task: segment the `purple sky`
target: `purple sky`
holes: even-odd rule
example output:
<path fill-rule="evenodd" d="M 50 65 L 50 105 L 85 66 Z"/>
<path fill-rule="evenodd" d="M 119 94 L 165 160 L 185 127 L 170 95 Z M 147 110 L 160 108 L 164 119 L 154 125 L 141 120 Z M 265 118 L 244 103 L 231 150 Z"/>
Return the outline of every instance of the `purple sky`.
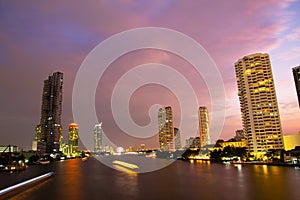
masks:
<path fill-rule="evenodd" d="M 229 139 L 234 135 L 234 130 L 242 128 L 234 69 L 234 62 L 248 54 L 259 52 L 266 52 L 270 54 L 282 124 L 284 134 L 290 134 L 300 131 L 299 122 L 300 116 L 294 83 L 292 76 L 291 68 L 300 64 L 300 2 L 291 0 L 242 1 L 238 0 L 224 1 L 162 1 L 123 0 L 91 1 L 60 1 L 44 3 L 37 1 L 10 1 L 0 1 L 0 87 L 1 91 L 0 104 L 0 123 L 1 131 L 0 144 L 14 144 L 26 149 L 30 148 L 34 135 L 34 126 L 39 123 L 43 81 L 56 70 L 64 72 L 63 120 L 64 137 L 67 138 L 67 125 L 73 121 L 72 112 L 72 89 L 76 74 L 82 62 L 91 50 L 102 41 L 119 32 L 138 27 L 161 27 L 177 30 L 193 38 L 205 48 L 217 65 L 222 75 L 226 92 L 226 121 L 220 138 Z M 120 134 L 111 119 L 108 108 L 110 95 L 114 83 L 129 69 L 137 65 L 152 62 L 167 64 L 177 69 L 186 76 L 193 86 L 197 94 L 199 103 L 209 106 L 207 89 L 202 79 L 195 75 L 193 70 L 184 61 L 169 53 L 155 50 L 144 50 L 139 52 L 133 52 L 120 58 L 113 63 L 99 84 L 96 97 L 96 108 L 99 120 L 103 122 L 104 131 L 109 134 Z M 132 117 L 139 125 L 145 125 L 149 122 L 148 111 L 152 104 L 157 103 L 174 106 L 175 116 L 179 114 L 175 98 L 167 90 L 157 86 L 146 86 L 135 92 L 129 105 L 132 111 Z M 142 141 L 133 139 L 129 140 L 118 136 L 119 140 L 113 141 L 118 145 L 139 145 Z M 156 146 L 157 135 L 145 142 L 149 146 Z M 183 133 L 183 142 L 189 133 Z M 157 102 L 158 95 L 162 100 Z M 175 127 L 178 122 L 175 118 Z"/>

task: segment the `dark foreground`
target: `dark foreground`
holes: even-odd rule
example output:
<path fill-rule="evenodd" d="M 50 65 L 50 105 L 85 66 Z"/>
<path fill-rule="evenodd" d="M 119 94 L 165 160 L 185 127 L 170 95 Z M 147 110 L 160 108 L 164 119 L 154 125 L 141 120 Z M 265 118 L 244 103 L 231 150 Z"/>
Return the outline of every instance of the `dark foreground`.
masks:
<path fill-rule="evenodd" d="M 31 166 L 23 172 L 8 174 L 10 173 L 0 173 L 0 189 L 29 178 L 51 171 L 55 172 L 55 176 L 45 181 L 15 195 L 12 199 L 121 199 L 141 199 L 145 200 L 150 199 L 300 199 L 300 192 L 299 188 L 300 180 L 300 169 L 288 167 L 257 165 L 228 165 L 198 161 L 193 163 L 185 161 L 177 161 L 162 169 L 154 172 L 144 173 L 135 173 L 131 171 L 118 171 L 108 167 L 93 158 L 91 158 L 85 161 L 78 159 L 52 163 L 46 166 Z"/>

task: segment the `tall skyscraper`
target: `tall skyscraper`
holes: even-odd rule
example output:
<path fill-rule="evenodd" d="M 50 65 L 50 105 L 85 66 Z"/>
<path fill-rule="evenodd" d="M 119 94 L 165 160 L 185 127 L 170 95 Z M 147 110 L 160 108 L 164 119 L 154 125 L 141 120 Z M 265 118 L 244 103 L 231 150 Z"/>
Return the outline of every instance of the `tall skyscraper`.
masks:
<path fill-rule="evenodd" d="M 300 66 L 296 66 L 298 67 L 295 67 L 292 69 L 294 78 L 294 82 L 295 82 L 296 89 L 298 100 L 299 108 L 300 106 Z"/>
<path fill-rule="evenodd" d="M 39 145 L 38 143 L 38 150 L 43 152 L 50 153 L 59 151 L 62 137 L 61 115 L 62 111 L 62 95 L 63 77 L 63 73 L 59 72 L 55 72 L 52 76 L 49 76 L 47 80 L 44 81 L 44 84 L 42 97 L 41 118 L 40 122 L 41 130 L 41 134 L 40 141 L 37 142 L 43 144 Z"/>
<path fill-rule="evenodd" d="M 161 151 L 173 151 L 174 149 L 174 135 L 173 118 L 172 109 L 169 105 L 168 107 L 160 108 L 158 113 L 159 133 L 159 147 Z"/>
<path fill-rule="evenodd" d="M 94 151 L 95 153 L 99 153 L 103 151 L 102 136 L 103 135 L 102 122 L 99 124 L 95 125 L 94 130 Z"/>
<path fill-rule="evenodd" d="M 204 107 L 199 107 L 198 116 L 199 114 L 199 128 L 200 142 L 200 146 L 202 147 L 206 145 L 210 144 L 210 140 L 209 125 L 209 118 L 208 111 L 207 107 L 203 106 Z"/>
<path fill-rule="evenodd" d="M 181 144 L 180 131 L 179 129 L 175 127 L 174 130 L 174 138 L 175 146 L 175 150 L 179 150 L 181 148 Z"/>
<path fill-rule="evenodd" d="M 78 124 L 74 123 L 70 123 L 72 124 L 69 124 L 68 137 L 68 144 L 70 149 L 70 153 L 73 154 L 77 152 L 78 152 L 78 137 L 79 139 L 78 130 Z"/>
<path fill-rule="evenodd" d="M 238 96 L 239 96 L 242 118 L 244 132 L 246 139 L 248 150 L 251 154 L 264 154 L 266 151 L 274 149 L 284 149 L 282 130 L 278 106 L 274 84 L 270 60 L 268 54 L 257 53 L 257 54 L 248 55 L 238 60 L 235 64 L 235 69 L 238 88 Z"/>

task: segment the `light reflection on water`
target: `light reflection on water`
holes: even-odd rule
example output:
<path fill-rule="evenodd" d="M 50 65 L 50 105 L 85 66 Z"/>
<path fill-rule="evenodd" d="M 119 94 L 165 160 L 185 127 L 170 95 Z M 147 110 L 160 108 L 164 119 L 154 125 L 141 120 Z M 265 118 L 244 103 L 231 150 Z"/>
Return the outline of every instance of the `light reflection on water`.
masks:
<path fill-rule="evenodd" d="M 54 199 L 95 199 L 141 199 L 145 200 L 150 199 L 300 199 L 300 192 L 298 189 L 300 181 L 300 171 L 293 168 L 258 165 L 226 165 L 196 160 L 193 162 L 177 161 L 169 166 L 158 171 L 140 174 L 121 166 L 115 166 L 118 170 L 112 169 L 91 158 L 84 162 L 79 159 L 70 160 L 60 163 L 54 163 L 48 166 L 42 166 L 50 171 L 54 171 L 56 175 L 48 181 L 18 195 L 16 199 Z M 40 166 L 34 166 L 29 172 L 35 168 L 40 170 Z"/>

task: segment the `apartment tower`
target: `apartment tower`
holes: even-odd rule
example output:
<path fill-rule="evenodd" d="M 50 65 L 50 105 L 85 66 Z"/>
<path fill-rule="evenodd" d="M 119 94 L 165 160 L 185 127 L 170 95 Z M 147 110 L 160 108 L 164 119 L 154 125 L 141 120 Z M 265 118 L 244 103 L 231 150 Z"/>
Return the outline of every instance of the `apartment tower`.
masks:
<path fill-rule="evenodd" d="M 199 107 L 198 116 L 199 114 L 199 127 L 200 143 L 200 147 L 202 147 L 206 145 L 210 144 L 210 140 L 209 125 L 209 118 L 208 111 L 207 107 L 203 106 L 204 107 Z"/>
<path fill-rule="evenodd" d="M 246 56 L 238 60 L 235 64 L 235 69 L 238 88 L 238 93 L 240 104 L 244 132 L 249 153 L 254 154 L 263 154 L 269 150 L 280 149 L 284 149 L 283 138 L 280 118 L 274 83 L 269 55 L 264 53 L 258 53 Z"/>
<path fill-rule="evenodd" d="M 172 109 L 169 105 L 168 107 L 160 108 L 158 113 L 159 133 L 159 147 L 161 151 L 174 151 L 175 147 L 174 146 L 174 133 L 173 118 Z"/>

